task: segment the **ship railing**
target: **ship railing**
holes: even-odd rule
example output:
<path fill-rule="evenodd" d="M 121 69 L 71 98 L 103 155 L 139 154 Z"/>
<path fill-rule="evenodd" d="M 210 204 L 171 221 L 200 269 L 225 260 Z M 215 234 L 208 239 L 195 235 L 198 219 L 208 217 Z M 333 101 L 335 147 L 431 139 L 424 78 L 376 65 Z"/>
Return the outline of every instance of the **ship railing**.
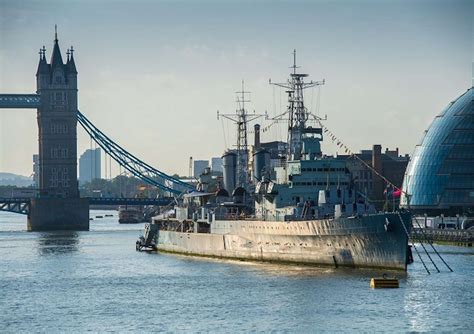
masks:
<path fill-rule="evenodd" d="M 225 214 L 215 214 L 214 217 L 215 220 L 257 220 L 257 217 L 252 215 L 244 215 L 233 213 L 227 213 Z"/>
<path fill-rule="evenodd" d="M 280 161 L 276 162 L 275 162 L 273 166 L 276 167 L 283 167 L 287 168 L 288 167 L 288 163 L 287 161 L 283 162 Z"/>

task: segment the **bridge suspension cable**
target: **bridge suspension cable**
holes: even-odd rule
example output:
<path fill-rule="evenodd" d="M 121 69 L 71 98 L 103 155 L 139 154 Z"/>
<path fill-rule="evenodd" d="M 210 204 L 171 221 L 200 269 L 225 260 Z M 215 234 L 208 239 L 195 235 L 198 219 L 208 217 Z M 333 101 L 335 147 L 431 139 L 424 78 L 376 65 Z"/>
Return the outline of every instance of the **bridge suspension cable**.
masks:
<path fill-rule="evenodd" d="M 84 129 L 95 142 L 111 157 L 121 166 L 125 168 L 130 173 L 144 182 L 157 187 L 162 190 L 178 195 L 187 190 L 194 190 L 194 187 L 178 179 L 168 175 L 156 169 L 130 153 L 116 143 L 101 131 L 80 112 L 78 110 L 77 115 L 78 121 Z"/>

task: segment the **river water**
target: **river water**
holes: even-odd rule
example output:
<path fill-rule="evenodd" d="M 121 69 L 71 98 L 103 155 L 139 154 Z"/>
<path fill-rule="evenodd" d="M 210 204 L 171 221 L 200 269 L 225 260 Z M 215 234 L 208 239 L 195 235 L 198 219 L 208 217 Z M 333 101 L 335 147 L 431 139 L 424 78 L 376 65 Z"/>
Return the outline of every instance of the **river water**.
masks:
<path fill-rule="evenodd" d="M 115 216 L 91 221 L 91 232 L 60 232 L 50 233 L 26 232 L 26 217 L 18 215 L 0 212 L 0 332 L 103 332 L 108 331 L 127 332 L 131 331 L 152 332 L 323 332 L 472 332 L 474 328 L 474 248 L 437 246 L 438 250 L 454 270 L 452 274 L 438 261 L 441 272 L 427 275 L 418 259 L 410 267 L 407 275 L 398 274 L 401 280 L 399 289 L 369 289 L 369 278 L 383 274 L 378 271 L 321 268 L 206 259 L 164 254 L 135 252 L 135 242 L 144 225 L 118 225 L 116 211 L 91 211 L 91 217 L 110 213 Z"/>

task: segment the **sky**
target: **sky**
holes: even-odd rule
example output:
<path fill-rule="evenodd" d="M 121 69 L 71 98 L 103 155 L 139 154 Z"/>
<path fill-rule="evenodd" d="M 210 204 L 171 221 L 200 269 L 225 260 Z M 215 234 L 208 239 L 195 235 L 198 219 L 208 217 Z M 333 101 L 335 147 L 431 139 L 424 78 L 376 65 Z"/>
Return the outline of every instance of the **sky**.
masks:
<path fill-rule="evenodd" d="M 269 84 L 269 80 L 280 82 L 287 80 L 292 62 L 292 51 L 296 48 L 299 70 L 310 75 L 309 80 L 327 80 L 324 86 L 306 91 L 306 106 L 311 112 L 328 117 L 324 124 L 353 151 L 370 148 L 376 144 L 410 154 L 433 119 L 447 104 L 472 86 L 474 1 L 401 0 L 379 1 L 140 1 L 20 1 L 0 0 L 0 93 L 34 93 L 39 49 L 45 44 L 49 60 L 54 38 L 54 25 L 58 24 L 58 36 L 63 58 L 68 47 L 74 45 L 79 87 L 79 110 L 112 139 L 143 160 L 166 173 L 187 175 L 190 155 L 197 160 L 220 156 L 226 148 L 235 144 L 235 126 L 216 117 L 217 112 L 234 113 L 236 109 L 235 95 L 244 79 L 245 89 L 252 92 L 248 110 L 272 116 L 286 110 L 286 97 L 284 91 Z M 28 175 L 32 174 L 32 155 L 38 151 L 36 110 L 0 109 L 0 171 Z M 279 124 L 262 134 L 262 141 L 286 140 L 285 125 Z M 78 154 L 91 147 L 90 139 L 78 125 Z M 337 154 L 337 147 L 328 139 L 322 148 L 329 154 Z M 258 122 L 264 126 L 271 123 L 262 118 Z M 118 173 L 118 167 L 113 166 L 112 174 Z"/>

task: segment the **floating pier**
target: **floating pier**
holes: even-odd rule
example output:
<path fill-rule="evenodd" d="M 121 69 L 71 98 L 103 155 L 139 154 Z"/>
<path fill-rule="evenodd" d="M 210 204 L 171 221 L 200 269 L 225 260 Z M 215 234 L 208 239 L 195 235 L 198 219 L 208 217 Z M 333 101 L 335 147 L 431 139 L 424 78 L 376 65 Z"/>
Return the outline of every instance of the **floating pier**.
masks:
<path fill-rule="evenodd" d="M 396 278 L 388 278 L 384 276 L 385 277 L 379 278 L 372 278 L 370 282 L 370 287 L 375 289 L 376 288 L 399 288 L 399 280 Z"/>

